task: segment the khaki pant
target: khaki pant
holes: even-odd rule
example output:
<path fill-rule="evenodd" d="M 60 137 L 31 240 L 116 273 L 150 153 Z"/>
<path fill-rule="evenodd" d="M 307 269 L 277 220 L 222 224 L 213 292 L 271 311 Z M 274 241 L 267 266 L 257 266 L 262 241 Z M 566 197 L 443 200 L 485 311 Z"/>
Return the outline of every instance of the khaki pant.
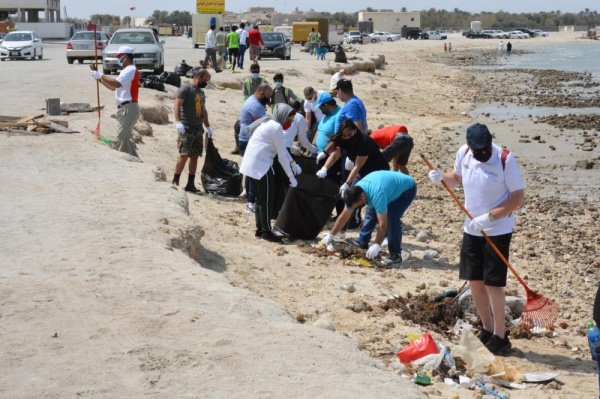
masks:
<path fill-rule="evenodd" d="M 131 102 L 131 103 L 122 106 L 117 112 L 117 130 L 116 149 L 119 151 L 124 152 L 139 158 L 137 153 L 135 144 L 132 140 L 132 131 L 135 124 L 139 118 L 141 111 L 139 104 Z"/>

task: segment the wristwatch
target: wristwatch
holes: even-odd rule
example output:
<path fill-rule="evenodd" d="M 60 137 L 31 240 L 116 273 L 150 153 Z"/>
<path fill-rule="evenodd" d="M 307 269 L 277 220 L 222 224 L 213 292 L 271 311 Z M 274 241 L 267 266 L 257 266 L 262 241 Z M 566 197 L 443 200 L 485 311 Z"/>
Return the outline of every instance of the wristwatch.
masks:
<path fill-rule="evenodd" d="M 493 212 L 489 212 L 487 215 L 489 221 L 494 221 L 495 219 L 493 214 L 491 213 Z"/>

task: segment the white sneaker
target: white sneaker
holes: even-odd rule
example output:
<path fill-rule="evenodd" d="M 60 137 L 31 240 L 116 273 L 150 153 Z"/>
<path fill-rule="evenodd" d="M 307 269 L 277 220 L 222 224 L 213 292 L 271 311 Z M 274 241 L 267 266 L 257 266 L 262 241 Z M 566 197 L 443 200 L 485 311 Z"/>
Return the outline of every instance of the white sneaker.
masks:
<path fill-rule="evenodd" d="M 253 214 L 255 211 L 255 203 L 250 203 L 248 202 L 245 209 L 245 213 L 249 214 Z"/>

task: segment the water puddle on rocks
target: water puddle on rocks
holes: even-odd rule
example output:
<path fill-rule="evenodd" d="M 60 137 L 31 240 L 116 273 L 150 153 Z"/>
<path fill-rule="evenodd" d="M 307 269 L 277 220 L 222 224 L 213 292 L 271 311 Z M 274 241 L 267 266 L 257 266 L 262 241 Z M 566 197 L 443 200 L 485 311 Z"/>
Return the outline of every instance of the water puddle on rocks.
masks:
<path fill-rule="evenodd" d="M 565 108 L 543 107 L 533 107 L 510 105 L 493 104 L 491 105 L 481 106 L 476 108 L 470 112 L 470 116 L 475 118 L 476 117 L 484 116 L 494 118 L 527 119 L 531 117 L 538 117 L 555 115 L 560 114 L 564 115 L 571 114 L 579 115 L 590 114 L 600 114 L 600 108 Z"/>

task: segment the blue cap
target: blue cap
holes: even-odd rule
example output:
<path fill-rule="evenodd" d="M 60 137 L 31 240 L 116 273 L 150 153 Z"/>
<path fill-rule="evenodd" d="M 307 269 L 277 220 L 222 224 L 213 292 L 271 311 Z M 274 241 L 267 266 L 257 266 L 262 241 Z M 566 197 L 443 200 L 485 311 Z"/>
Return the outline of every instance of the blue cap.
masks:
<path fill-rule="evenodd" d="M 467 143 L 471 149 L 475 150 L 479 150 L 489 148 L 492 144 L 492 136 L 488 129 L 486 125 L 478 123 L 472 125 L 467 129 L 467 133 L 466 137 Z"/>
<path fill-rule="evenodd" d="M 322 105 L 334 99 L 331 94 L 327 92 L 322 92 L 318 97 L 316 107 L 318 108 Z"/>

